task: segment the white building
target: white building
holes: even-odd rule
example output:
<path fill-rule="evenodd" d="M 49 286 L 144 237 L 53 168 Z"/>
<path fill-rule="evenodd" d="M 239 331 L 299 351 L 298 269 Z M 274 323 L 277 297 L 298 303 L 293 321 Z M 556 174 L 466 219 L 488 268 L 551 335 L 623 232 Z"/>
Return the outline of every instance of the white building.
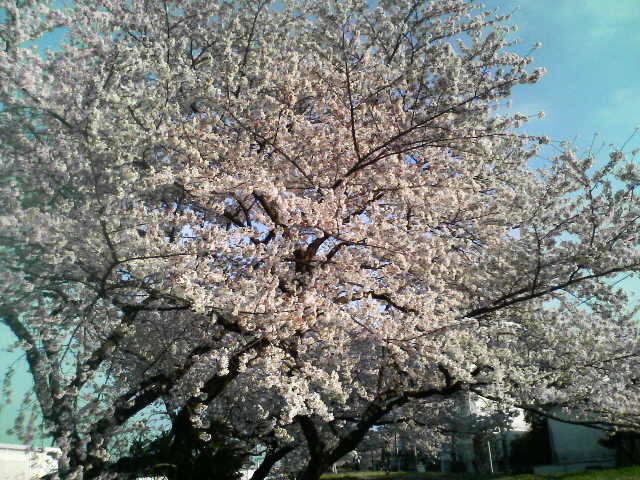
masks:
<path fill-rule="evenodd" d="M 55 471 L 57 467 L 57 458 L 61 450 L 54 448 L 39 448 L 20 445 L 6 444 L 0 443 L 0 480 L 29 480 L 42 478 L 44 476 Z"/>

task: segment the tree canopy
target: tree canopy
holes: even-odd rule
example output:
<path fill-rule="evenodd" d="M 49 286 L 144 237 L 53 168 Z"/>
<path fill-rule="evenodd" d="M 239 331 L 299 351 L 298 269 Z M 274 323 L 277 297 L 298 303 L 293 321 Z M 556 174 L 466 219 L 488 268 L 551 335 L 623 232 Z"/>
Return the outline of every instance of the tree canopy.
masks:
<path fill-rule="evenodd" d="M 279 461 L 303 480 L 314 480 L 333 463 L 356 448 L 376 426 L 394 424 L 420 429 L 424 443 L 437 442 L 459 398 L 471 392 L 507 408 L 515 406 L 549 414 L 565 407 L 586 422 L 604 422 L 625 429 L 638 428 L 638 330 L 626 295 L 613 280 L 639 271 L 640 173 L 625 151 L 615 149 L 604 163 L 567 148 L 540 170 L 529 162 L 547 138 L 513 133 L 528 117 L 499 109 L 515 85 L 536 83 L 543 74 L 507 40 L 506 19 L 465 0 L 217 1 L 79 0 L 60 10 L 45 1 L 3 0 L 0 27 L 0 241 L 3 247 L 0 315 L 25 350 L 45 428 L 63 452 L 58 473 L 63 478 L 132 478 L 154 467 L 158 455 L 130 456 L 132 441 L 189 454 L 216 442 L 223 424 L 228 439 L 264 454 L 253 480 L 264 478 Z M 59 26 L 67 30 L 61 49 L 41 55 L 28 42 Z"/>

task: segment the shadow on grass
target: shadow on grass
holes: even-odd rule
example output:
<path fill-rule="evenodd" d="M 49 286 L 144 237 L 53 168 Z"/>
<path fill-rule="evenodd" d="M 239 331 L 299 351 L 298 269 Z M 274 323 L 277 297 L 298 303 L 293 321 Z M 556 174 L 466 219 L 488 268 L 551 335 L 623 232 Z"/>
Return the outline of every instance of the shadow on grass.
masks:
<path fill-rule="evenodd" d="M 352 472 L 336 474 L 327 474 L 322 476 L 322 480 L 640 480 L 640 467 L 630 467 L 622 469 L 580 472 L 572 473 L 538 475 L 534 474 L 512 475 L 466 474 L 456 474 L 435 472 L 419 473 L 397 472 Z"/>

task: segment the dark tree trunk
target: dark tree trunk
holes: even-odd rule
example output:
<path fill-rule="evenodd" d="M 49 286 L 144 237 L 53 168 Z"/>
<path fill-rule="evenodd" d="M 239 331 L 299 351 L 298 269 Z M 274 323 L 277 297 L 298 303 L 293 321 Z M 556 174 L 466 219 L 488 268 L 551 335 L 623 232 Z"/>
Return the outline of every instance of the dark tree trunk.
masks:
<path fill-rule="evenodd" d="M 330 465 L 326 460 L 326 457 L 320 458 L 314 456 L 309 462 L 306 467 L 298 476 L 297 480 L 319 480 L 322 474 L 326 472 Z"/>

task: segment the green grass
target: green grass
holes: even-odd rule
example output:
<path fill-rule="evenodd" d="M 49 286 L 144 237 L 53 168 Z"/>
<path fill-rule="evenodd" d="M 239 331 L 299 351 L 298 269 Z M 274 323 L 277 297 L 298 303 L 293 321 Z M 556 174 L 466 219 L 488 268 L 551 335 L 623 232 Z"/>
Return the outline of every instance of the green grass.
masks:
<path fill-rule="evenodd" d="M 533 474 L 529 474 L 510 476 L 501 476 L 462 474 L 448 474 L 435 472 L 421 473 L 389 472 L 354 472 L 335 474 L 326 474 L 322 476 L 322 480 L 436 480 L 634 480 L 640 480 L 640 467 L 629 467 L 621 469 L 558 474 L 537 475 Z"/>
<path fill-rule="evenodd" d="M 349 480 L 353 479 L 362 480 L 380 480 L 405 477 L 409 474 L 405 472 L 348 472 L 350 473 L 327 474 L 322 475 L 321 480 Z"/>
<path fill-rule="evenodd" d="M 595 471 L 567 474 L 561 477 L 562 479 L 579 480 L 617 480 L 640 479 L 640 467 L 636 466 L 615 470 Z"/>

